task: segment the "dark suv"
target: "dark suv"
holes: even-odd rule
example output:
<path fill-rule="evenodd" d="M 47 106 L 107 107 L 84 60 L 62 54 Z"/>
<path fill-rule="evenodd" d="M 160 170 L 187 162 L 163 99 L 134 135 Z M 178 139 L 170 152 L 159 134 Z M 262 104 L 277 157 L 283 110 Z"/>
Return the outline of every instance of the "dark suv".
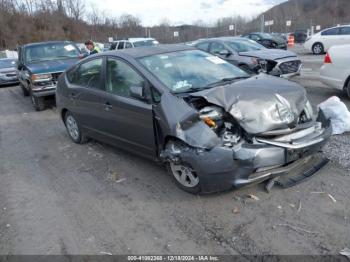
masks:
<path fill-rule="evenodd" d="M 32 102 L 35 110 L 40 111 L 45 109 L 45 98 L 49 96 L 54 96 L 55 94 L 57 80 L 60 74 L 65 71 L 65 69 L 77 62 L 81 56 L 81 53 L 79 49 L 74 43 L 66 41 L 57 41 L 53 42 L 48 42 L 27 44 L 19 47 L 18 49 L 19 53 L 18 62 L 18 74 L 21 88 L 23 91 L 24 96 L 31 96 Z"/>

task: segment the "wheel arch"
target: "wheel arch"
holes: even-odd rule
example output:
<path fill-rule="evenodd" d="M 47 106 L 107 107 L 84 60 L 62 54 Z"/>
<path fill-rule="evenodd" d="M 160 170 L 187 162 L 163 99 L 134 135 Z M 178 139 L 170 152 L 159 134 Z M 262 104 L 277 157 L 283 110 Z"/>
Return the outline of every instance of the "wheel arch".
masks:
<path fill-rule="evenodd" d="M 64 107 L 61 111 L 60 115 L 63 122 L 65 122 L 65 118 L 66 114 L 68 111 L 69 110 L 65 108 Z"/>

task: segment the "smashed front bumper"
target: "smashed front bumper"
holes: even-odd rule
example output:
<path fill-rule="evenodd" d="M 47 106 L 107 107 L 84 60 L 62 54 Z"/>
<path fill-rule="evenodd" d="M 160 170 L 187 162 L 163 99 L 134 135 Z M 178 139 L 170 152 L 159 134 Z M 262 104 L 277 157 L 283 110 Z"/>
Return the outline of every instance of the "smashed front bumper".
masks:
<path fill-rule="evenodd" d="M 54 83 L 47 84 L 45 83 L 40 85 L 37 84 L 33 86 L 32 91 L 32 95 L 35 97 L 39 97 L 50 96 L 55 95 L 56 89 L 56 84 Z"/>
<path fill-rule="evenodd" d="M 295 168 L 309 164 L 314 159 L 309 157 L 314 155 L 319 152 L 332 134 L 332 130 L 328 120 L 316 125 L 314 129 L 312 127 L 290 134 L 291 141 L 288 142 L 288 134 L 275 139 L 256 138 L 254 142 L 250 143 L 243 141 L 233 147 L 217 146 L 209 150 L 192 149 L 190 150 L 181 150 L 179 156 L 182 161 L 190 164 L 196 170 L 201 182 L 202 191 L 207 193 L 227 190 L 233 187 L 237 188 L 265 181 L 286 174 Z"/>

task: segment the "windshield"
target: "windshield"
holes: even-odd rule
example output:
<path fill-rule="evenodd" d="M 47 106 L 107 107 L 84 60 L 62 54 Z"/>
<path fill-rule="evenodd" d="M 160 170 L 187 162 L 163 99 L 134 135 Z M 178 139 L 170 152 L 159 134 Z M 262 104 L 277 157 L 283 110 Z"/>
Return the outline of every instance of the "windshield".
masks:
<path fill-rule="evenodd" d="M 65 43 L 49 43 L 45 44 L 41 44 L 39 45 L 30 46 L 26 48 L 25 56 L 27 63 L 36 62 L 66 58 L 76 58 L 78 57 L 80 53 L 77 47 L 76 48 L 73 44 Z"/>
<path fill-rule="evenodd" d="M 234 50 L 238 52 L 256 51 L 257 50 L 265 49 L 266 48 L 254 41 L 248 40 L 237 40 L 233 41 L 227 41 L 226 44 L 228 45 Z"/>
<path fill-rule="evenodd" d="M 15 67 L 16 65 L 16 60 L 14 59 L 0 59 L 0 68 L 8 68 Z"/>
<path fill-rule="evenodd" d="M 157 45 L 158 43 L 158 41 L 154 40 L 150 39 L 152 40 L 145 40 L 133 42 L 134 46 L 135 47 L 150 46 Z"/>
<path fill-rule="evenodd" d="M 198 90 L 206 88 L 214 83 L 219 82 L 225 79 L 231 79 L 245 77 L 249 77 L 248 74 L 237 67 L 217 57 L 199 50 L 191 50 L 189 51 L 182 51 L 156 55 L 140 58 L 140 62 L 173 92 L 185 92 L 194 89 L 198 89 Z"/>

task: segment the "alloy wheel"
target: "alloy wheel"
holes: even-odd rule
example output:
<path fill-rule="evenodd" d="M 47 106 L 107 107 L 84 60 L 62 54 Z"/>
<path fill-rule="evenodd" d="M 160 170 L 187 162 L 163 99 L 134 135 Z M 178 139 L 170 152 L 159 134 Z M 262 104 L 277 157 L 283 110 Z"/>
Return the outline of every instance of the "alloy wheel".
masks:
<path fill-rule="evenodd" d="M 178 182 L 185 187 L 192 188 L 198 185 L 199 183 L 199 178 L 194 170 L 190 167 L 180 164 L 178 164 L 170 163 L 170 168 L 172 173 Z"/>
<path fill-rule="evenodd" d="M 79 138 L 79 128 L 77 123 L 73 116 L 69 115 L 66 120 L 66 124 L 69 134 L 74 140 L 78 140 Z"/>

